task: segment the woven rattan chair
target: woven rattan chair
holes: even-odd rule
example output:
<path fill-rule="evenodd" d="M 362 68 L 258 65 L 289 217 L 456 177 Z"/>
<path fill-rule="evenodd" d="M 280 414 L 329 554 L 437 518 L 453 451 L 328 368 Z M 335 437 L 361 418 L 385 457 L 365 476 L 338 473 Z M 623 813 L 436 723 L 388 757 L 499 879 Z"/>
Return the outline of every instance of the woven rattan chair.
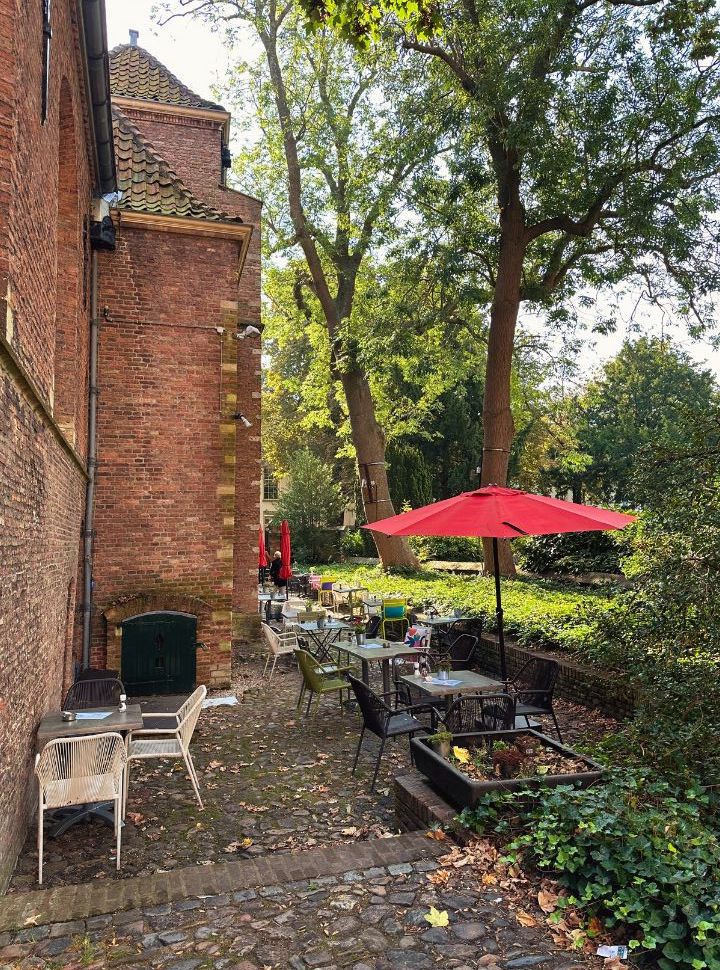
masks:
<path fill-rule="evenodd" d="M 54 739 L 48 742 L 36 757 L 35 770 L 39 785 L 38 824 L 38 881 L 42 885 L 43 869 L 43 824 L 45 811 L 79 804 L 114 801 L 115 805 L 116 868 L 120 870 L 121 824 L 120 820 L 123 794 L 123 775 L 126 768 L 126 752 L 124 740 L 119 733 L 103 733 L 90 736 Z"/>
<path fill-rule="evenodd" d="M 167 758 L 184 760 L 200 809 L 204 808 L 200 794 L 198 778 L 189 748 L 207 691 L 206 686 L 200 685 L 175 713 L 164 713 L 152 712 L 146 716 L 154 721 L 159 718 L 167 719 L 172 722 L 165 728 L 144 728 L 131 732 L 128 741 L 128 760 L 125 771 L 124 799 L 123 818 L 127 804 L 130 764 L 131 760 L 141 760 Z"/>
<path fill-rule="evenodd" d="M 559 672 L 559 665 L 557 661 L 541 657 L 531 657 L 523 666 L 510 683 L 510 688 L 516 699 L 516 714 L 524 719 L 530 727 L 530 715 L 546 715 L 552 718 L 559 739 L 562 744 L 563 738 L 553 708 L 553 695 Z"/>
<path fill-rule="evenodd" d="M 515 697 L 506 693 L 469 695 L 461 697 L 450 705 L 441 718 L 446 729 L 453 734 L 468 733 L 479 731 L 501 731 L 513 729 L 515 724 Z"/>
<path fill-rule="evenodd" d="M 292 631 L 278 632 L 274 631 L 267 623 L 262 623 L 262 632 L 268 647 L 268 654 L 263 673 L 265 675 L 272 658 L 272 665 L 269 679 L 272 679 L 276 665 L 279 656 L 288 655 L 292 654 L 299 647 L 297 633 Z"/>
<path fill-rule="evenodd" d="M 110 707 L 119 705 L 120 695 L 126 693 L 125 688 L 121 681 L 115 678 L 104 678 L 102 679 L 90 679 L 76 681 L 70 688 L 65 698 L 63 709 L 72 711 L 102 707 Z"/>
<path fill-rule="evenodd" d="M 356 697 L 363 719 L 363 724 L 351 773 L 355 773 L 365 732 L 370 732 L 380 739 L 380 745 L 375 764 L 370 791 L 374 790 L 380 763 L 387 739 L 400 736 L 407 736 L 410 740 L 418 731 L 427 731 L 426 727 L 413 716 L 415 707 L 397 706 L 397 691 L 381 695 L 376 693 L 362 681 L 350 675 L 349 680 Z M 394 698 L 396 705 L 395 709 L 386 701 L 390 698 Z"/>

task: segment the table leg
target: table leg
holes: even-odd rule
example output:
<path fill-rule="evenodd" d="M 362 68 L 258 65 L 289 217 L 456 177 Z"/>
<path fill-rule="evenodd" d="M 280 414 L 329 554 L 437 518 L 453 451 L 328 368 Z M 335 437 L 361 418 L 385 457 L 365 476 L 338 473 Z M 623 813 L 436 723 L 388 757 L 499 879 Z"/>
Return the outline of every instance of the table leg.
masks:
<path fill-rule="evenodd" d="M 382 667 L 383 689 L 385 694 L 389 693 L 391 689 L 390 680 L 390 662 L 389 658 L 382 659 Z"/>
<path fill-rule="evenodd" d="M 363 682 L 367 685 L 369 685 L 369 663 L 367 660 L 361 659 L 361 675 Z"/>

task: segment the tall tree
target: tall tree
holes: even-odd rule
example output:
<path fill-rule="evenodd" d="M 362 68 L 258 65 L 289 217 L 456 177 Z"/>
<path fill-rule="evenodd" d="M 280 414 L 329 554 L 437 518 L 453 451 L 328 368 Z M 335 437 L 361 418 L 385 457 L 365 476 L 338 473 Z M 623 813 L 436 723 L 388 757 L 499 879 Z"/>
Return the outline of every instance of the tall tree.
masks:
<path fill-rule="evenodd" d="M 351 50 L 331 35 L 308 36 L 291 4 L 268 0 L 180 0 L 166 5 L 226 27 L 233 36 L 233 27 L 250 27 L 263 49 L 262 63 L 242 65 L 237 80 L 244 93 L 252 95 L 256 109 L 254 123 L 261 126 L 263 137 L 253 159 L 244 158 L 252 167 L 256 190 L 266 201 L 266 222 L 274 251 L 289 254 L 299 246 L 308 269 L 300 284 L 302 298 L 318 302 L 329 338 L 329 365 L 333 379 L 342 386 L 361 483 L 365 515 L 369 523 L 393 514 L 385 460 L 385 437 L 351 325 L 359 270 L 372 248 L 395 231 L 399 192 L 413 172 L 432 161 L 437 151 L 430 111 L 432 103 L 421 58 L 394 63 L 392 48 L 379 46 L 365 55 Z M 379 553 L 384 565 L 414 565 L 417 561 L 405 539 L 375 535 Z"/>
<path fill-rule="evenodd" d="M 707 325 L 702 298 L 718 285 L 716 224 L 710 215 L 717 210 L 720 164 L 718 145 L 719 111 L 718 10 L 714 0 L 449 0 L 408 4 L 403 0 L 301 0 L 313 23 L 331 24 L 342 35 L 360 43 L 379 36 L 387 23 L 400 22 L 403 47 L 425 54 L 437 67 L 438 83 L 451 87 L 458 110 L 468 118 L 459 170 L 470 176 L 476 219 L 462 222 L 473 231 L 470 249 L 478 254 L 477 266 L 486 273 L 490 319 L 484 406 L 483 482 L 506 483 L 514 428 L 511 406 L 511 367 L 518 314 L 523 301 L 547 312 L 577 293 L 638 278 L 655 297 L 666 295 L 699 326 Z"/>

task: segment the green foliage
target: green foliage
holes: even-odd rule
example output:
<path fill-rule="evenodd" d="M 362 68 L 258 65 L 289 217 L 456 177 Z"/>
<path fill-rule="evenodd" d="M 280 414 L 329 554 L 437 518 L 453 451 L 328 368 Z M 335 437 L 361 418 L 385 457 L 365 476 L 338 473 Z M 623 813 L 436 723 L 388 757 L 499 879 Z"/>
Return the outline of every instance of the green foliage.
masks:
<path fill-rule="evenodd" d="M 541 648 L 575 651 L 582 645 L 593 629 L 598 617 L 612 603 L 613 589 L 577 588 L 570 583 L 517 579 L 503 581 L 503 605 L 506 631 L 523 643 L 530 643 Z M 367 587 L 371 593 L 382 595 L 397 594 L 408 597 L 413 604 L 432 604 L 441 612 L 457 609 L 472 616 L 483 616 L 486 630 L 495 629 L 495 604 L 494 581 L 491 577 L 467 578 L 428 571 L 409 573 L 382 573 L 378 568 L 340 565 L 333 569 L 342 581 Z M 588 618 L 591 612 L 595 618 L 592 623 Z"/>
<path fill-rule="evenodd" d="M 432 560 L 443 561 L 480 563 L 483 559 L 483 550 L 481 540 L 470 537 L 443 536 L 434 536 L 422 537 L 410 537 L 410 544 L 421 562 Z"/>
<path fill-rule="evenodd" d="M 362 557 L 367 555 L 362 530 L 356 529 L 347 529 L 343 534 L 340 545 L 341 550 L 344 555 L 352 557 Z"/>
<path fill-rule="evenodd" d="M 698 414 L 711 409 L 718 400 L 718 388 L 712 372 L 702 369 L 685 354 L 668 342 L 657 339 L 641 338 L 632 343 L 626 342 L 617 355 L 604 366 L 602 376 L 591 382 L 578 399 L 576 418 L 578 449 L 589 456 L 590 462 L 574 479 L 590 499 L 633 507 L 647 504 L 663 497 L 654 480 L 638 474 L 660 441 L 667 448 L 679 446 L 686 440 L 689 414 Z"/>
<path fill-rule="evenodd" d="M 646 461 L 638 487 L 656 491 L 657 503 L 646 512 L 638 528 L 633 555 L 625 561 L 625 571 L 634 583 L 603 614 L 594 633 L 582 647 L 586 658 L 623 672 L 639 697 L 635 720 L 612 743 L 626 750 L 628 757 L 650 758 L 670 777 L 700 776 L 706 783 L 720 784 L 720 757 L 714 712 L 720 705 L 720 617 L 717 606 L 720 583 L 720 413 L 689 414 L 684 447 L 656 441 L 653 460 Z"/>
<path fill-rule="evenodd" d="M 433 499 L 432 488 L 431 470 L 420 449 L 411 445 L 399 442 L 391 444 L 387 449 L 388 473 L 391 499 L 395 508 L 400 509 L 404 507 L 416 508 L 430 503 Z"/>
<path fill-rule="evenodd" d="M 632 531 L 628 529 L 615 532 L 570 533 L 538 536 L 518 540 L 515 545 L 517 564 L 529 572 L 577 575 L 594 572 L 621 573 L 620 562 L 630 551 Z"/>
<path fill-rule="evenodd" d="M 557 878 L 568 893 L 565 904 L 578 907 L 587 917 L 598 916 L 609 927 L 618 927 L 636 956 L 645 955 L 655 959 L 662 970 L 715 970 L 720 964 L 720 884 L 717 878 L 720 854 L 712 800 L 697 787 L 682 791 L 645 773 L 625 773 L 620 765 L 609 782 L 586 789 L 567 787 L 545 789 L 532 801 L 521 793 L 501 792 L 461 816 L 461 821 L 476 832 L 508 833 L 513 817 L 522 816 L 523 830 L 508 846 L 509 853 L 522 852 L 524 859 Z"/>
<path fill-rule="evenodd" d="M 274 522 L 278 523 L 284 519 L 288 519 L 292 535 L 294 559 L 328 558 L 328 528 L 336 525 L 343 512 L 345 502 L 339 485 L 334 481 L 332 468 L 305 448 L 294 455 L 289 465 L 289 486 L 281 495 Z"/>

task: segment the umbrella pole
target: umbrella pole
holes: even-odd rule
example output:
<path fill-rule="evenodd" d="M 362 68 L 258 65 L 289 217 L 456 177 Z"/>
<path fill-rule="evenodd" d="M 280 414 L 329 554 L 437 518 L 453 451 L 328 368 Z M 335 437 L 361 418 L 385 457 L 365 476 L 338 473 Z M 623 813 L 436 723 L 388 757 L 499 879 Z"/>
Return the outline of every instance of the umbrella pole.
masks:
<path fill-rule="evenodd" d="M 507 671 L 505 650 L 503 614 L 501 595 L 501 585 L 499 561 L 499 552 L 498 539 L 494 537 L 493 542 L 494 575 L 495 581 L 496 607 L 497 628 L 501 678 L 507 688 Z"/>

